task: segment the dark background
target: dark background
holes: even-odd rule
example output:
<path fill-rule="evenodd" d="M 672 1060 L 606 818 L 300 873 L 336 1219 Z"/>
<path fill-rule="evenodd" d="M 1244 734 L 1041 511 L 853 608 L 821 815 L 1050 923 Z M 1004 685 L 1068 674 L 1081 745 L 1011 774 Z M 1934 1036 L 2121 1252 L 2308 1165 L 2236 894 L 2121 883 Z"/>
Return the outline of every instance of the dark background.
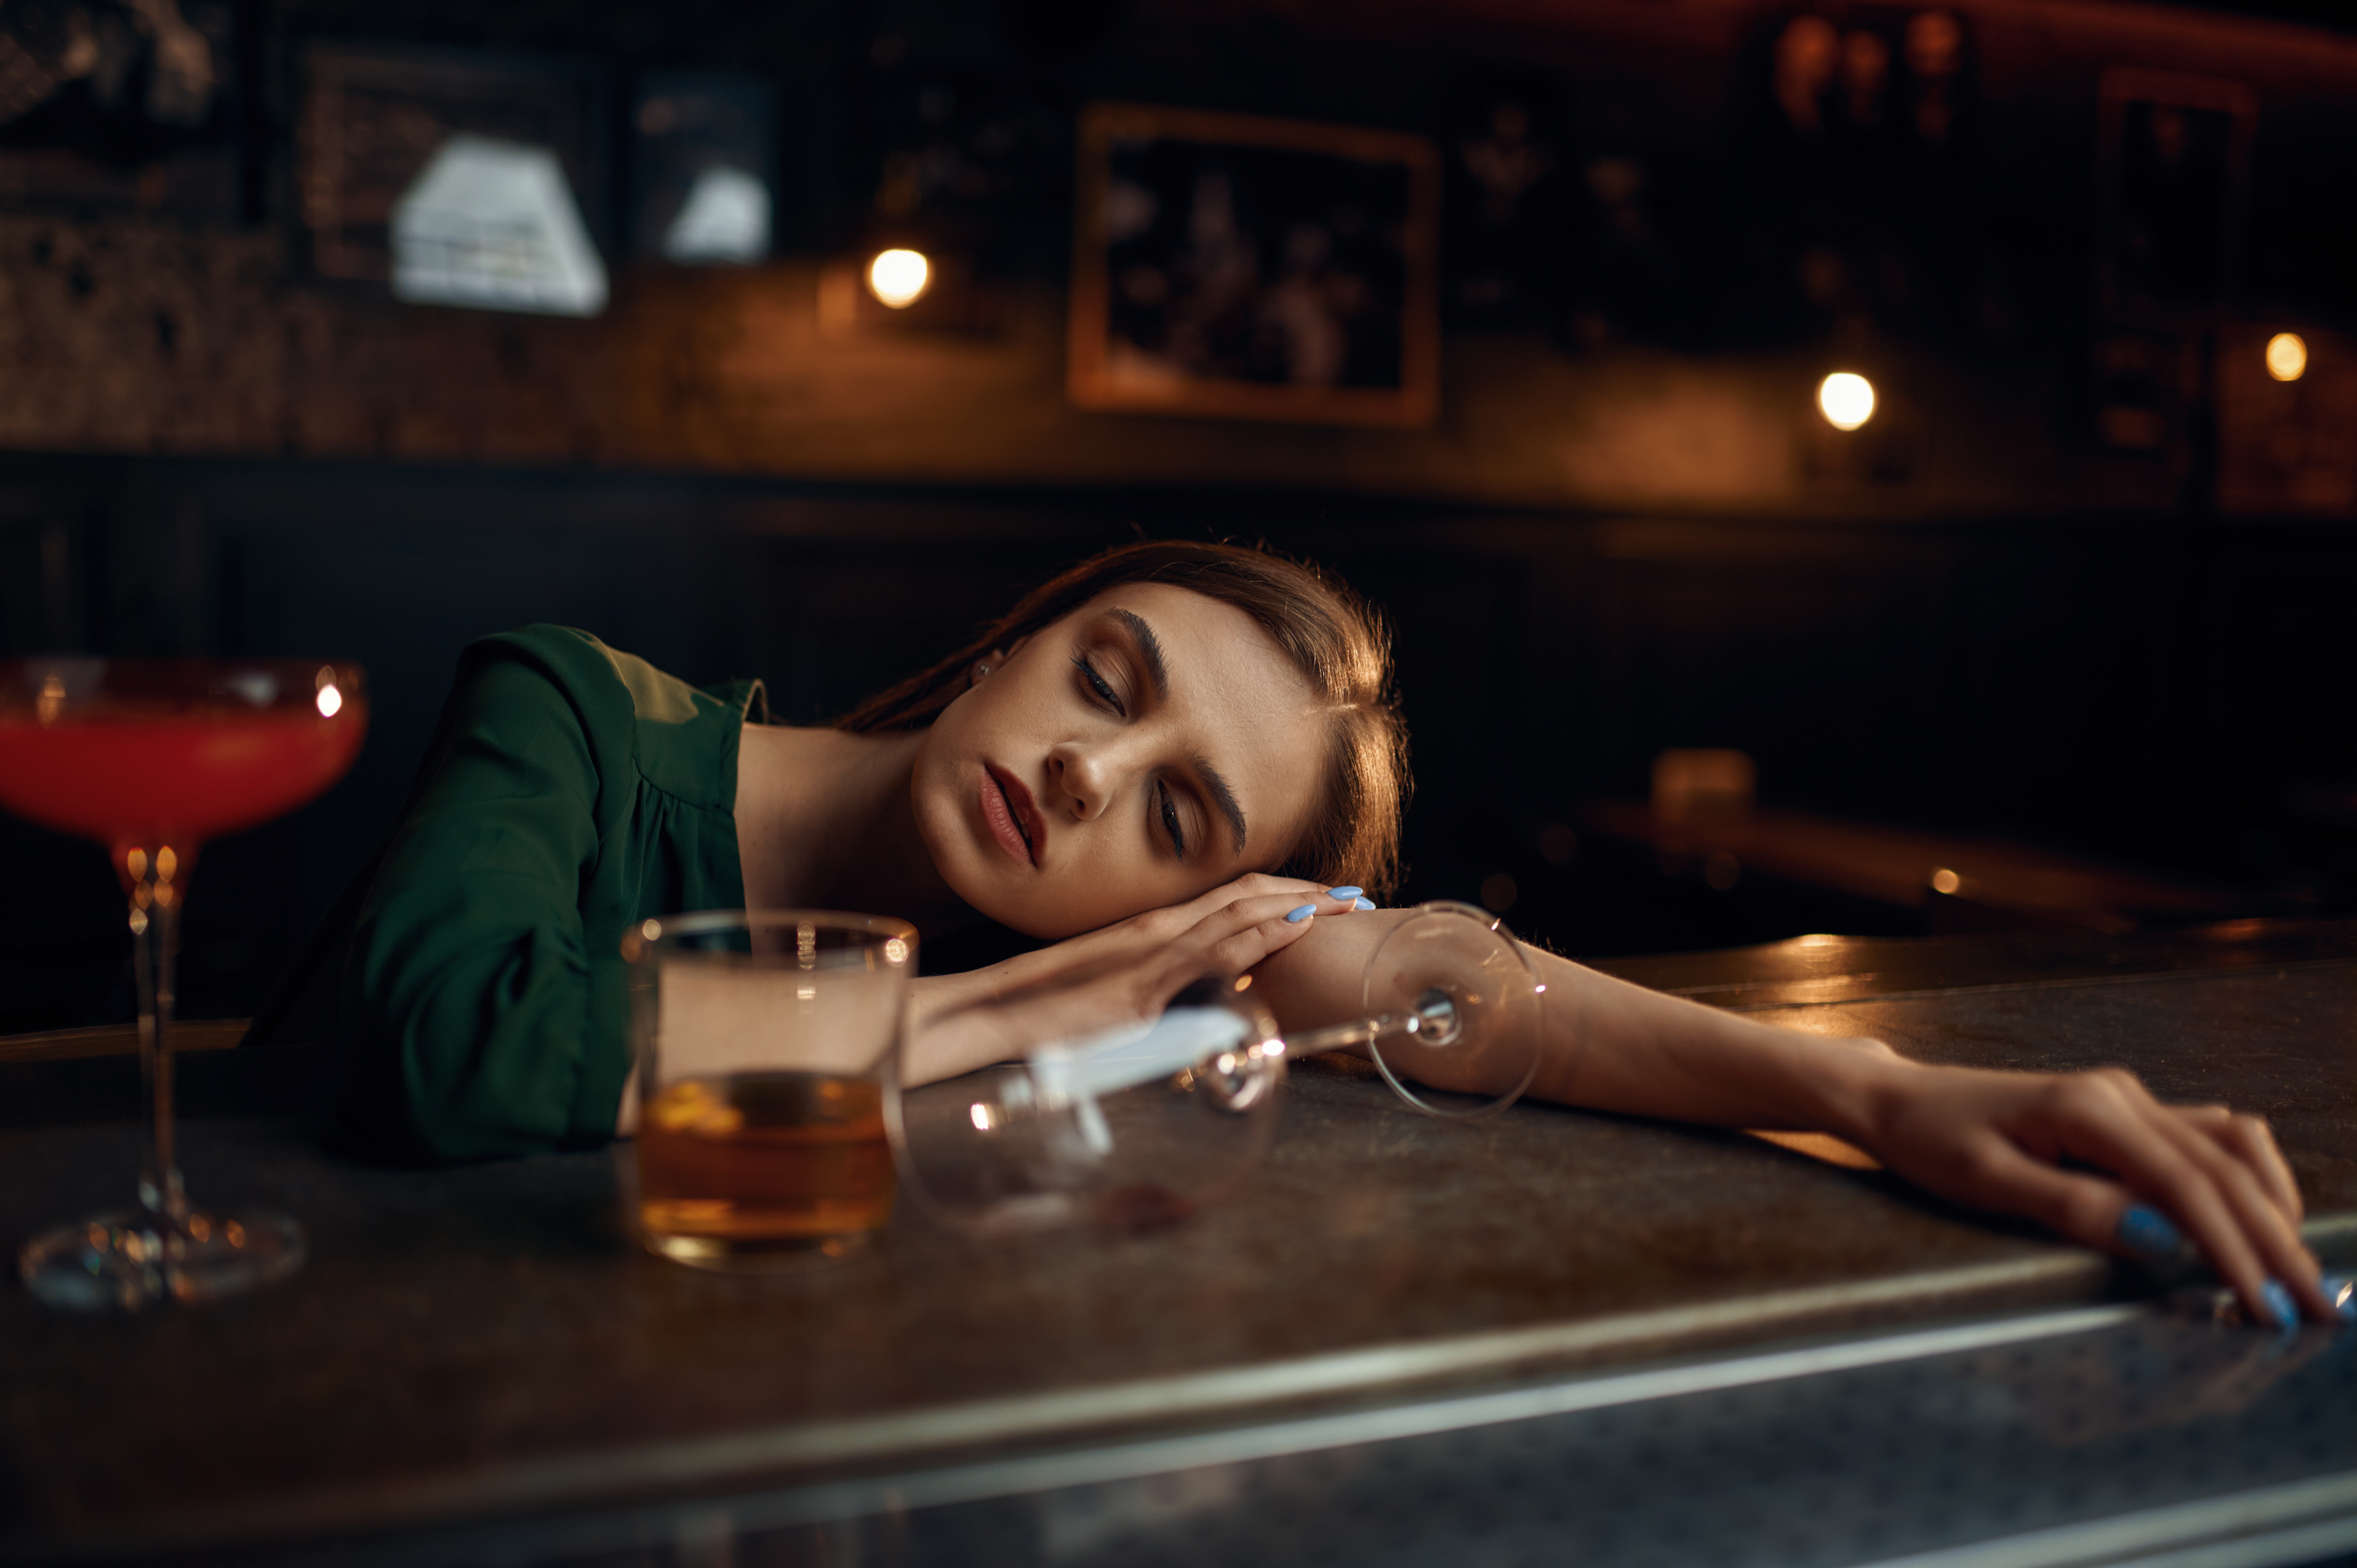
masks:
<path fill-rule="evenodd" d="M 1749 876 L 1724 891 L 1586 830 L 1583 801 L 1640 797 L 1664 746 L 1740 746 L 1759 761 L 1761 801 L 1846 818 L 2001 836 L 2222 886 L 2233 914 L 2357 910 L 2357 509 L 2266 467 L 2288 427 L 2328 476 L 2357 468 L 2334 366 L 2349 362 L 2357 252 L 2343 215 L 2357 145 L 2357 43 L 2319 25 L 2182 7 L 1965 5 L 1973 91 L 1955 147 L 1860 177 L 1773 154 L 1761 62 L 1792 7 L 1667 0 L 1572 5 L 1114 5 L 283 4 L 242 9 L 234 199 L 199 212 L 24 201 L 0 211 L 0 651 L 326 653 L 369 666 L 374 716 L 359 768 L 317 806 L 207 850 L 186 930 L 183 1012 L 243 1016 L 391 818 L 466 641 L 532 619 L 580 625 L 691 680 L 763 675 L 782 718 L 819 719 L 933 658 L 1051 569 L 1137 533 L 1261 539 L 1330 564 L 1394 616 L 1417 770 L 1407 897 L 1470 897 L 1504 872 L 1516 929 L 1577 954 L 1715 945 L 1816 930 L 1920 931 L 1925 916 Z M 1426 433 L 1349 432 L 1076 413 L 1060 392 L 1072 113 L 1104 97 L 1413 130 L 1453 149 L 1501 92 L 1527 102 L 1553 164 L 1505 234 L 1482 234 L 1454 158 L 1444 287 L 1480 266 L 1492 283 L 1448 296 L 1441 421 Z M 295 184 L 302 46 L 319 39 L 544 52 L 608 70 L 733 69 L 772 81 L 780 101 L 777 258 L 749 270 L 615 266 L 613 308 L 589 323 L 419 308 L 311 274 Z M 2243 81 L 2260 105 L 2236 286 L 2158 319 L 2117 320 L 2096 299 L 2097 80 L 2116 64 Z M 0 822 L 0 1032 L 130 1015 L 122 913 L 98 850 Z M 813 305 L 826 275 L 886 241 L 931 245 L 989 307 L 829 335 Z M 2124 340 L 2160 371 L 2158 445 L 2108 445 L 2101 414 Z M 2316 366 L 2294 404 L 2244 402 L 2228 371 L 2280 328 L 2307 334 Z M 1846 443 L 1813 417 L 1810 388 L 1836 365 L 1874 375 L 1885 412 Z M 1894 29 L 1917 7 L 1825 5 L 1837 26 Z"/>

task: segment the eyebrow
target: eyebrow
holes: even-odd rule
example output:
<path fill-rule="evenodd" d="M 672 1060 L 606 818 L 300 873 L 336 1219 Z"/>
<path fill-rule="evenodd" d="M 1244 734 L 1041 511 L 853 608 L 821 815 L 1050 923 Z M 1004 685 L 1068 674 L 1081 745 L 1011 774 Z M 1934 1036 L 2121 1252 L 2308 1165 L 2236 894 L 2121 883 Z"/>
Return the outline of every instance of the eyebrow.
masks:
<path fill-rule="evenodd" d="M 1167 700 L 1169 693 L 1168 672 L 1163 651 L 1157 636 L 1150 625 L 1142 617 L 1128 609 L 1116 607 L 1110 613 L 1130 631 L 1137 645 L 1158 698 Z"/>
<path fill-rule="evenodd" d="M 1168 668 L 1159 640 L 1149 623 L 1141 615 L 1115 606 L 1110 614 L 1131 633 L 1158 698 L 1167 700 L 1169 693 Z M 1192 767 L 1213 802 L 1232 831 L 1236 852 L 1242 854 L 1248 837 L 1246 818 L 1233 789 L 1214 765 L 1200 754 L 1190 759 Z"/>
<path fill-rule="evenodd" d="M 1246 841 L 1246 822 L 1244 815 L 1232 789 L 1216 768 L 1206 758 L 1199 755 L 1191 759 L 1193 768 L 1214 803 L 1232 828 L 1237 852 L 1242 854 Z"/>

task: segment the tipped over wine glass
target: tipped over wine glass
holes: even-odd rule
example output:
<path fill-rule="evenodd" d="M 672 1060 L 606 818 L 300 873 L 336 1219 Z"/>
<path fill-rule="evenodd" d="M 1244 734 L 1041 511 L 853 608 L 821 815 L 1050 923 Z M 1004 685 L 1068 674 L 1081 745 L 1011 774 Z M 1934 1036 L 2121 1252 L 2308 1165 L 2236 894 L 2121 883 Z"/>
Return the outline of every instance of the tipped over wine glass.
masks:
<path fill-rule="evenodd" d="M 1226 976 L 1209 976 L 1182 992 L 1158 1017 L 1077 1040 L 1039 1042 L 1019 1060 L 920 1089 L 888 1088 L 884 1121 L 907 1187 L 927 1210 L 955 1229 L 986 1236 L 1082 1220 L 1128 1230 L 1184 1218 L 1242 1187 L 1273 1136 L 1287 1058 L 1332 1050 L 1363 1051 L 1401 1101 L 1420 1112 L 1450 1120 L 1473 1120 L 1505 1109 L 1532 1083 L 1540 1058 L 1544 991 L 1525 952 L 1497 917 L 1465 904 L 1421 905 L 1384 934 L 1363 967 L 1360 1015 L 1319 1028 L 1285 1034 L 1251 990 Z"/>
<path fill-rule="evenodd" d="M 190 1203 L 176 1157 L 171 1041 L 178 918 L 199 849 L 212 839 L 266 822 L 314 799 L 349 770 L 365 734 L 368 708 L 363 671 L 342 661 L 54 658 L 0 661 L 0 808 L 50 828 L 95 840 L 105 848 L 126 896 L 136 978 L 139 1049 L 148 1109 L 137 1208 L 70 1221 L 28 1240 L 19 1251 L 19 1272 L 35 1296 L 57 1307 L 134 1310 L 162 1300 L 213 1300 L 289 1276 L 303 1265 L 307 1241 L 295 1219 L 271 1212 L 211 1213 Z"/>

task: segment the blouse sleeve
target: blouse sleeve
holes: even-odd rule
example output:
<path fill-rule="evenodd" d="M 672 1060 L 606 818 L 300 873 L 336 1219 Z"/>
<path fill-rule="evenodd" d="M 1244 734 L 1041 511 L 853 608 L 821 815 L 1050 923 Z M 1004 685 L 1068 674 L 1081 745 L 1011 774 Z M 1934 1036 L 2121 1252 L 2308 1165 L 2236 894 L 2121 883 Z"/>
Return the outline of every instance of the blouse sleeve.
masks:
<path fill-rule="evenodd" d="M 346 1115 L 351 1130 L 382 1155 L 436 1161 L 474 1160 L 597 1144 L 612 1133 L 610 1094 L 587 1091 L 614 1073 L 603 1058 L 620 1054 L 620 999 L 595 995 L 604 967 L 589 963 L 577 897 L 597 856 L 602 779 L 595 725 L 552 674 L 528 660 L 491 654 L 466 671 L 444 717 L 441 737 L 359 915 L 345 977 L 345 1017 L 361 1056 Z"/>

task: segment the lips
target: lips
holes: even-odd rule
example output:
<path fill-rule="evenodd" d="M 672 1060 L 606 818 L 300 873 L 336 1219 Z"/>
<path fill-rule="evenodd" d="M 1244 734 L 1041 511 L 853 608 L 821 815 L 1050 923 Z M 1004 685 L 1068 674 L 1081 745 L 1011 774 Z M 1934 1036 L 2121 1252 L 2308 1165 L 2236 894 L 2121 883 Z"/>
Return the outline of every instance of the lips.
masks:
<path fill-rule="evenodd" d="M 1018 779 L 994 765 L 986 765 L 980 789 L 982 812 L 995 840 L 1015 859 L 1036 867 L 1042 838 L 1041 822 L 1033 797 Z"/>

